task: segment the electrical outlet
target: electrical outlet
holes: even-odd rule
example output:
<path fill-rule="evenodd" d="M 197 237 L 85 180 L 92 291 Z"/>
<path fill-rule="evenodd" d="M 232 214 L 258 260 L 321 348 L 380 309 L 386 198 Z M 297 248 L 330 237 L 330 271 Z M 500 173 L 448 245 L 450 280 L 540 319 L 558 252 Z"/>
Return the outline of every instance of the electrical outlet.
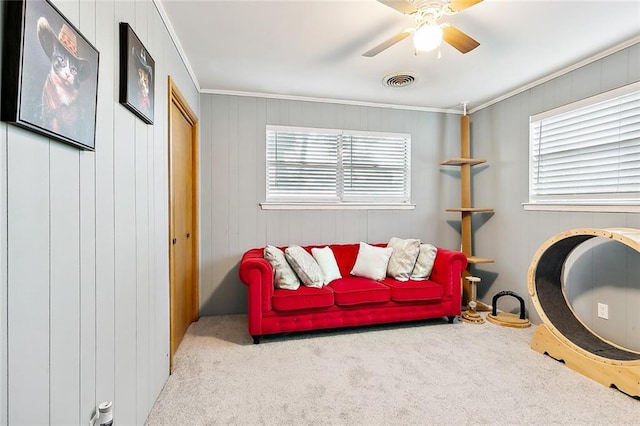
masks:
<path fill-rule="evenodd" d="M 598 312 L 598 316 L 599 318 L 608 319 L 608 306 L 607 304 L 599 303 L 597 305 Z"/>

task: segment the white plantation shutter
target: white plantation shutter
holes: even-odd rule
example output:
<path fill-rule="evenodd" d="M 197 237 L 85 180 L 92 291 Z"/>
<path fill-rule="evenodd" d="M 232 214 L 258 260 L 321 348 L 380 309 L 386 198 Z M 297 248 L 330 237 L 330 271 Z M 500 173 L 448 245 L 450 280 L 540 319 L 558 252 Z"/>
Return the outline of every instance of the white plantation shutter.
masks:
<path fill-rule="evenodd" d="M 530 124 L 530 202 L 557 202 L 561 201 L 590 203 L 609 202 L 637 202 L 640 195 L 640 85 L 633 85 L 532 117 Z"/>
<path fill-rule="evenodd" d="M 410 203 L 410 134 L 394 134 L 276 126 L 266 126 L 266 186 L 267 202 L 311 203 L 316 202 L 341 203 Z"/>

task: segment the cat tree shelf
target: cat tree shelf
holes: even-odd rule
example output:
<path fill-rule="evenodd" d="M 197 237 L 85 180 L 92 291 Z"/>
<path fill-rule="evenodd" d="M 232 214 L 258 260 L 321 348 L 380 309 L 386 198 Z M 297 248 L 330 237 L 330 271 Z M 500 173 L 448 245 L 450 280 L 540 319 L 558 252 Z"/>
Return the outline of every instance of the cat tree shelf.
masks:
<path fill-rule="evenodd" d="M 484 159 L 465 158 L 459 157 L 455 157 L 457 158 L 451 158 L 444 161 L 439 164 L 444 165 L 448 165 L 457 166 L 465 164 L 474 165 L 485 163 L 487 161 Z"/>
<path fill-rule="evenodd" d="M 444 211 L 451 212 L 460 212 L 477 213 L 482 213 L 491 212 L 495 211 L 491 208 L 483 208 L 463 207 L 458 207 L 454 208 L 448 208 Z"/>
<path fill-rule="evenodd" d="M 491 208 L 480 208 L 471 206 L 471 168 L 476 165 L 485 163 L 486 159 L 481 159 L 471 158 L 470 151 L 470 127 L 469 118 L 466 114 L 466 105 L 465 108 L 465 113 L 461 118 L 461 133 L 460 156 L 451 158 L 439 163 L 444 166 L 455 166 L 460 167 L 461 200 L 460 207 L 448 208 L 444 211 L 451 212 L 461 213 L 461 250 L 467 258 L 468 262 L 467 268 L 463 273 L 462 285 L 463 287 L 463 305 L 470 301 L 471 289 L 465 278 L 472 275 L 472 271 L 473 265 L 490 263 L 494 263 L 493 259 L 476 256 L 472 253 L 472 218 L 475 213 L 491 213 L 495 211 Z M 491 309 L 486 305 L 478 302 L 476 310 L 486 311 Z"/>
<path fill-rule="evenodd" d="M 475 256 L 469 256 L 467 257 L 468 263 L 473 264 L 493 263 L 496 262 L 492 259 Z"/>

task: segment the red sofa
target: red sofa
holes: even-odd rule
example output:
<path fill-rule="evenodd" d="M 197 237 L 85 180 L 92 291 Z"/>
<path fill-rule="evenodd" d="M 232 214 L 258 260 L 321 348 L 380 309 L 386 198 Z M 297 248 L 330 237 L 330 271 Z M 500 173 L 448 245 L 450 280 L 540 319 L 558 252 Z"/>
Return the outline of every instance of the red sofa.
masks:
<path fill-rule="evenodd" d="M 429 280 L 400 282 L 388 277 L 380 281 L 350 275 L 358 254 L 359 244 L 336 244 L 328 246 L 332 249 L 343 278 L 335 280 L 321 288 L 301 286 L 296 290 L 274 289 L 274 273 L 271 265 L 263 256 L 263 248 L 255 248 L 244 253 L 239 266 L 239 277 L 248 288 L 248 330 L 257 345 L 263 335 L 319 329 L 335 328 L 445 317 L 452 323 L 454 318 L 461 313 L 461 275 L 467 264 L 466 256 L 460 252 L 438 248 L 432 271 Z M 312 248 L 324 245 L 303 247 L 309 253 Z M 374 244 L 384 248 L 387 244 Z"/>

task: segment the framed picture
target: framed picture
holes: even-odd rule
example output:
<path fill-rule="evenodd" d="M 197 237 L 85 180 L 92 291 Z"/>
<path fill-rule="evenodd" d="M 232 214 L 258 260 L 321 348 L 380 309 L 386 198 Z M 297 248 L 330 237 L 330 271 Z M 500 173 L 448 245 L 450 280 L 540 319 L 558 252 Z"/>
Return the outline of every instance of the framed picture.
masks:
<path fill-rule="evenodd" d="M 120 22 L 120 102 L 148 124 L 153 124 L 154 114 L 154 82 L 155 62 L 128 23 Z"/>
<path fill-rule="evenodd" d="M 96 111 L 99 62 L 99 51 L 47 0 L 17 0 L 4 2 L 5 11 L 3 45 L 1 119 L 44 135 L 87 150 L 95 150 Z"/>

